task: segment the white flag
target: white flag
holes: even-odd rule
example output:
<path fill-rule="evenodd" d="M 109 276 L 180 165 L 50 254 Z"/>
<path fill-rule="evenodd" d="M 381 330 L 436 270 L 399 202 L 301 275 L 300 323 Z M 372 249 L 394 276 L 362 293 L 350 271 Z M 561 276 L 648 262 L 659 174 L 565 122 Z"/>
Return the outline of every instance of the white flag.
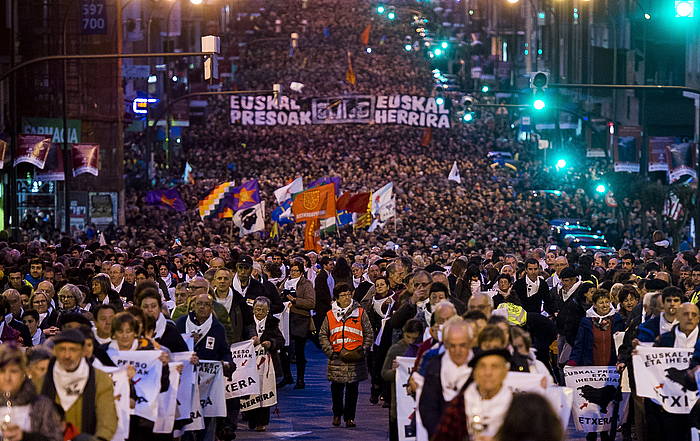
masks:
<path fill-rule="evenodd" d="M 448 181 L 453 181 L 461 184 L 461 179 L 459 171 L 457 166 L 457 162 L 455 160 L 448 176 Z"/>
<path fill-rule="evenodd" d="M 393 183 L 390 182 L 372 194 L 371 209 L 371 213 L 373 217 L 379 217 L 380 221 L 384 222 L 395 216 L 395 199 L 393 191 Z"/>
<path fill-rule="evenodd" d="M 645 347 L 639 346 L 633 357 L 634 376 L 637 387 L 637 396 L 646 397 L 663 407 L 664 411 L 674 414 L 689 414 L 698 398 L 696 392 L 692 390 L 695 385 L 693 379 L 688 377 L 688 370 L 694 349 L 658 347 Z"/>
<path fill-rule="evenodd" d="M 102 365 L 96 358 L 92 366 L 108 374 L 112 380 L 114 389 L 114 398 L 118 421 L 116 431 L 112 437 L 112 441 L 123 441 L 129 438 L 129 422 L 131 410 L 130 407 L 130 391 L 129 380 L 126 367 L 111 367 Z"/>
<path fill-rule="evenodd" d="M 131 365 L 135 368 L 136 373 L 132 380 L 134 386 L 136 398 L 135 397 L 136 404 L 133 410 L 133 414 L 154 422 L 158 417 L 158 398 L 160 393 L 162 369 L 163 365 L 159 358 L 163 352 L 156 350 L 132 351 L 120 351 L 110 354 L 112 359 L 118 367 Z"/>
<path fill-rule="evenodd" d="M 177 404 L 177 398 L 181 377 L 177 367 L 184 367 L 183 363 L 174 363 L 172 362 L 168 364 L 169 368 L 169 388 L 165 392 L 161 392 L 158 399 L 158 417 L 154 424 L 153 433 L 169 433 L 173 432 L 174 424 L 176 416 Z"/>
<path fill-rule="evenodd" d="M 299 193 L 303 191 L 303 181 L 302 177 L 298 177 L 293 181 L 291 183 L 279 188 L 273 192 L 277 200 L 278 204 L 282 204 L 283 202 L 292 198 L 293 194 Z"/>
<path fill-rule="evenodd" d="M 231 376 L 226 378 L 226 399 L 244 396 L 254 394 L 260 394 L 260 387 L 256 362 L 256 354 L 252 340 L 247 340 L 230 345 L 233 361 L 236 365 L 236 369 Z"/>
<path fill-rule="evenodd" d="M 245 235 L 264 230 L 265 202 L 261 201 L 260 203 L 246 209 L 240 210 L 234 214 L 233 219 L 234 224 L 239 227 L 241 237 L 245 236 Z"/>
<path fill-rule="evenodd" d="M 201 408 L 203 417 L 226 417 L 226 406 L 224 392 L 224 383 L 223 366 L 221 361 L 205 360 L 200 360 L 196 367 L 197 371 Z"/>

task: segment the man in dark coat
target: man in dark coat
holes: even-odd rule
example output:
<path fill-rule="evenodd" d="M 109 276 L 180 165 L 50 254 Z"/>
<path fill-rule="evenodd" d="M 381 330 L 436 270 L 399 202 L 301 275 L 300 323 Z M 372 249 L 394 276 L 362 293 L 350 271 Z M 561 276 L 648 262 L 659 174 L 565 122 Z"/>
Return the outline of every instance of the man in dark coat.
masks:
<path fill-rule="evenodd" d="M 133 302 L 133 298 L 135 289 L 134 285 L 127 282 L 124 278 L 125 272 L 123 267 L 119 264 L 115 264 L 110 267 L 109 271 L 109 275 L 112 287 L 112 289 L 118 293 L 121 298 L 125 298 L 128 302 Z"/>
<path fill-rule="evenodd" d="M 551 298 L 548 286 L 545 279 L 540 276 L 540 266 L 537 260 L 531 258 L 526 260 L 526 276 L 517 280 L 512 288 L 513 292 L 519 297 L 523 307 L 527 312 L 540 313 L 544 305 L 544 310 L 552 316 L 556 311 L 556 302 Z"/>
<path fill-rule="evenodd" d="M 328 256 L 324 256 L 319 262 L 321 269 L 315 278 L 314 285 L 316 295 L 315 298 L 316 303 L 314 320 L 316 329 L 320 329 L 327 312 L 331 309 L 331 304 L 333 300 L 332 294 L 335 282 L 331 274 L 335 266 L 335 262 Z"/>

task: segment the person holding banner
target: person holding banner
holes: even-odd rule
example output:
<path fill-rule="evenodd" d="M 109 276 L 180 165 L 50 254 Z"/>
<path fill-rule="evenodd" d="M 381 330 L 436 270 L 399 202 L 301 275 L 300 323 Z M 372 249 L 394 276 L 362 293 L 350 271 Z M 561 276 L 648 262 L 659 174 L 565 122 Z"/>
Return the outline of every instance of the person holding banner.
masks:
<path fill-rule="evenodd" d="M 381 343 L 384 327 L 390 315 L 394 292 L 389 287 L 389 282 L 386 277 L 382 276 L 375 279 L 374 290 L 374 295 L 367 299 L 361 303 L 367 314 L 373 329 L 375 340 L 371 351 L 368 355 L 368 362 L 372 384 L 370 400 L 371 404 L 377 404 L 379 400 L 382 390 L 384 390 L 382 378 L 382 368 L 385 361 L 386 349 L 377 343 Z"/>
<path fill-rule="evenodd" d="M 689 413 L 668 413 L 655 399 L 645 398 L 646 427 L 648 440 L 681 441 L 690 440 L 690 428 Z M 677 316 L 678 324 L 674 325 L 672 330 L 661 335 L 654 346 L 660 347 L 691 349 L 700 348 L 698 344 L 698 337 L 700 318 L 700 311 L 697 305 L 690 303 L 683 303 L 678 309 Z M 681 376 L 686 376 L 684 384 L 692 387 L 694 379 L 688 369 L 676 372 Z M 670 381 L 684 380 L 672 375 L 668 369 L 667 376 Z"/>
<path fill-rule="evenodd" d="M 143 333 L 143 327 L 131 313 L 125 311 L 116 314 L 112 322 L 112 341 L 108 344 L 104 345 L 103 348 L 111 358 L 116 367 L 118 366 L 119 354 L 126 351 L 151 351 L 155 349 L 153 345 L 146 339 L 141 337 Z M 150 420 L 132 413 L 129 423 L 129 441 L 140 440 L 148 441 L 152 434 L 154 421 L 148 421 Z M 163 365 L 161 373 L 160 392 L 166 391 L 169 387 L 169 369 L 168 367 L 169 357 L 166 351 L 161 353 L 160 361 Z M 132 387 L 131 399 L 138 401 L 139 398 Z"/>
<path fill-rule="evenodd" d="M 162 299 L 155 285 L 151 282 L 144 282 L 142 285 L 149 283 L 154 285 L 140 290 L 136 302 L 142 310 L 145 316 L 150 317 L 155 321 L 155 329 L 154 338 L 156 342 L 165 347 L 171 352 L 186 352 L 189 350 L 185 342 L 172 321 L 167 320 L 162 312 Z"/>
<path fill-rule="evenodd" d="M 263 296 L 259 296 L 255 301 L 253 308 L 256 334 L 253 338 L 253 342 L 255 346 L 261 345 L 274 359 L 279 348 L 284 346 L 284 338 L 279 328 L 279 320 L 270 313 L 270 301 L 268 297 Z M 248 426 L 258 432 L 265 432 L 270 419 L 270 407 L 261 407 L 246 411 L 248 418 Z"/>
<path fill-rule="evenodd" d="M 333 426 L 340 426 L 342 416 L 348 428 L 356 427 L 355 416 L 358 396 L 359 382 L 365 380 L 368 376 L 365 355 L 373 345 L 374 337 L 371 324 L 364 310 L 352 297 L 352 288 L 346 284 L 339 284 L 334 287 L 333 294 L 336 300 L 331 304 L 331 310 L 327 312 L 319 333 L 319 341 L 323 351 L 329 359 L 328 364 L 328 378 L 331 382 L 331 388 L 333 404 Z"/>

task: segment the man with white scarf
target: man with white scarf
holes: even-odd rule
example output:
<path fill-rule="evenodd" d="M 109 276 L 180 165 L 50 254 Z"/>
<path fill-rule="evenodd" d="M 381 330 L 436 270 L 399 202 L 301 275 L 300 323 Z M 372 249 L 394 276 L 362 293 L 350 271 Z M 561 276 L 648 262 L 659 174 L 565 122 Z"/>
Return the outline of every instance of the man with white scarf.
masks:
<path fill-rule="evenodd" d="M 47 372 L 44 377 L 34 379 L 37 390 L 57 403 L 65 412 L 65 423 L 72 423 L 81 434 L 90 435 L 95 439 L 104 440 L 111 440 L 117 428 L 117 418 L 112 380 L 107 374 L 91 366 L 83 356 L 84 352 L 85 337 L 78 329 L 68 329 L 54 337 L 54 351 L 55 357 L 50 361 Z"/>
<path fill-rule="evenodd" d="M 540 276 L 541 269 L 538 261 L 532 258 L 526 259 L 526 275 L 514 283 L 512 290 L 519 298 L 524 309 L 528 312 L 537 313 L 541 313 L 543 309 L 552 316 L 556 311 L 556 304 L 550 295 L 549 288 L 544 278 Z"/>
<path fill-rule="evenodd" d="M 193 310 L 186 315 L 179 318 L 175 324 L 180 334 L 186 334 L 192 336 L 194 340 L 194 350 L 198 358 L 202 360 L 218 360 L 223 362 L 224 375 L 230 376 L 235 368 L 224 328 L 218 320 L 214 317 L 213 310 L 214 299 L 209 293 L 203 293 L 195 296 L 192 302 Z M 214 441 L 216 432 L 217 418 L 205 418 L 205 432 L 201 439 L 205 441 Z M 231 414 L 228 408 L 228 399 L 227 401 L 227 409 L 230 418 Z"/>
<path fill-rule="evenodd" d="M 446 352 L 429 361 L 425 373 L 425 380 L 418 405 L 421 420 L 428 433 L 428 437 L 432 438 L 436 431 L 440 420 L 447 403 L 457 396 L 469 377 L 471 372 L 467 362 L 473 357 L 472 349 L 474 342 L 474 330 L 465 320 L 457 317 L 448 320 L 443 329 L 443 339 Z"/>

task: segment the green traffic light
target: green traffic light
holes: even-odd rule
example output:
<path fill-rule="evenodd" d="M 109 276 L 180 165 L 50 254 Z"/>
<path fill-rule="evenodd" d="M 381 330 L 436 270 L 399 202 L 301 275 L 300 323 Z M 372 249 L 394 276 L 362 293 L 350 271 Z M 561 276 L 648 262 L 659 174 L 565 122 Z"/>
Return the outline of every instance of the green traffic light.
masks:
<path fill-rule="evenodd" d="M 404 49 L 406 50 L 404 51 L 410 52 L 412 49 L 412 45 L 410 44 L 405 44 Z"/>
<path fill-rule="evenodd" d="M 601 193 L 601 194 L 606 192 L 607 190 L 606 186 L 603 184 L 598 184 L 595 189 L 597 191 L 595 192 Z"/>
<path fill-rule="evenodd" d="M 695 0 L 675 0 L 675 17 L 680 18 L 695 18 Z"/>
<path fill-rule="evenodd" d="M 557 160 L 556 164 L 556 168 L 558 169 L 562 169 L 566 167 L 567 166 L 567 162 L 565 159 L 561 158 Z"/>
<path fill-rule="evenodd" d="M 434 55 L 437 56 L 441 56 L 443 52 L 440 48 L 436 48 L 434 51 Z"/>
<path fill-rule="evenodd" d="M 443 42 L 442 41 L 441 46 L 443 49 L 447 49 L 448 48 L 448 44 L 447 42 Z"/>
<path fill-rule="evenodd" d="M 395 12 L 389 12 L 387 15 L 387 16 L 389 20 L 393 20 L 397 17 L 396 16 Z"/>
<path fill-rule="evenodd" d="M 488 85 L 483 85 L 481 89 L 481 92 L 484 93 L 488 93 L 490 89 Z"/>
<path fill-rule="evenodd" d="M 466 112 L 463 117 L 463 121 L 468 123 L 473 121 L 474 120 L 474 116 L 473 112 Z"/>
<path fill-rule="evenodd" d="M 383 15 L 386 9 L 383 5 L 379 5 L 376 10 L 377 10 L 377 13 L 381 15 L 382 13 Z"/>
<path fill-rule="evenodd" d="M 546 106 L 545 101 L 541 99 L 535 99 L 533 103 L 533 108 L 536 110 L 543 110 Z"/>
<path fill-rule="evenodd" d="M 444 97 L 440 96 L 439 96 L 435 98 L 435 103 L 439 106 L 440 106 L 444 105 L 445 101 Z"/>

